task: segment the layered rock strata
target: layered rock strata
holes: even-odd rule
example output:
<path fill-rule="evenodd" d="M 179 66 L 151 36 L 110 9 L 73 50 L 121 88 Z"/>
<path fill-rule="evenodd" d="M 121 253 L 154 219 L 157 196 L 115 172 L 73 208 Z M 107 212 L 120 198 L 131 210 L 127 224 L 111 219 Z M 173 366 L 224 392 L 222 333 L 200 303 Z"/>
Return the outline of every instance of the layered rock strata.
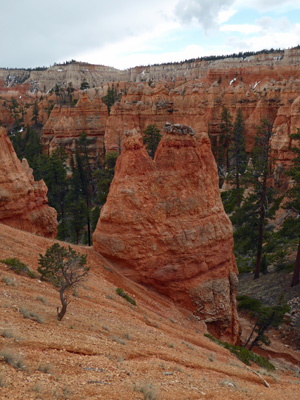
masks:
<path fill-rule="evenodd" d="M 257 53 L 247 57 L 242 56 L 222 58 L 212 57 L 206 60 L 196 59 L 187 61 L 168 64 L 140 66 L 124 70 L 120 70 L 110 67 L 78 62 L 72 62 L 65 65 L 56 65 L 49 68 L 42 68 L 35 70 L 30 70 L 0 68 L 0 87 L 9 88 L 13 88 L 21 84 L 26 85 L 33 91 L 38 90 L 43 91 L 48 91 L 55 88 L 56 84 L 65 87 L 71 82 L 74 88 L 79 88 L 84 81 L 88 83 L 90 87 L 96 87 L 109 82 L 141 82 L 164 81 L 181 83 L 187 80 L 200 79 L 206 78 L 208 75 L 212 75 L 217 80 L 220 76 L 225 77 L 231 69 L 242 71 L 251 68 L 255 70 L 258 75 L 267 70 L 274 75 L 281 75 L 287 65 L 291 69 L 298 70 L 300 58 L 300 48 L 295 48 L 275 52 Z"/>
<path fill-rule="evenodd" d="M 93 239 L 95 249 L 123 269 L 121 270 L 132 279 L 155 288 L 162 293 L 168 295 L 177 303 L 190 310 L 208 325 L 210 331 L 219 336 L 228 338 L 233 341 L 237 340 L 239 328 L 236 312 L 237 270 L 233 253 L 233 237 L 231 223 L 224 211 L 219 192 L 217 171 L 207 135 L 196 136 L 190 127 L 178 124 L 172 125 L 168 123 L 164 128 L 165 134 L 158 147 L 154 161 L 150 158 L 142 143 L 141 134 L 135 130 L 128 133 L 124 142 L 125 149 L 117 161 L 115 174 L 106 203 L 102 210 Z"/>
<path fill-rule="evenodd" d="M 57 215 L 55 210 L 48 206 L 47 193 L 48 190 L 43 180 L 36 182 L 33 177 L 32 170 L 25 159 L 21 163 L 16 154 L 4 128 L 0 128 L 0 223 L 6 224 L 29 232 L 52 238 L 56 237 L 57 227 Z"/>
<path fill-rule="evenodd" d="M 50 154 L 58 148 L 63 147 L 67 154 L 75 154 L 80 137 L 84 133 L 87 138 L 88 150 L 91 163 L 95 163 L 97 160 L 102 158 L 104 143 L 104 136 L 106 125 L 106 120 L 108 115 L 107 108 L 100 98 L 96 97 L 91 101 L 85 92 L 80 97 L 76 107 L 64 106 L 56 105 L 52 111 L 49 118 L 43 128 L 42 143 L 44 150 Z"/>

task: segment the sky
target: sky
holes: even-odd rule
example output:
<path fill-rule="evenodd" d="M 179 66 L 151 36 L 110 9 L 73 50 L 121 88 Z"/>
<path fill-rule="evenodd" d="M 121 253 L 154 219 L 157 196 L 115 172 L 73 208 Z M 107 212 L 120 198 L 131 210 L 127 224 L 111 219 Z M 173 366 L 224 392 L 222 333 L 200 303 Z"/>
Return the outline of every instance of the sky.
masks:
<path fill-rule="evenodd" d="M 300 45 L 300 0 L 139 0 L 1 0 L 0 7 L 1 22 L 0 27 L 0 67 L 17 68 L 32 68 L 52 65 L 73 59 L 90 63 L 110 66 L 120 69 L 124 69 L 136 66 L 178 61 L 212 55 L 220 55 L 274 48 L 285 49 Z"/>

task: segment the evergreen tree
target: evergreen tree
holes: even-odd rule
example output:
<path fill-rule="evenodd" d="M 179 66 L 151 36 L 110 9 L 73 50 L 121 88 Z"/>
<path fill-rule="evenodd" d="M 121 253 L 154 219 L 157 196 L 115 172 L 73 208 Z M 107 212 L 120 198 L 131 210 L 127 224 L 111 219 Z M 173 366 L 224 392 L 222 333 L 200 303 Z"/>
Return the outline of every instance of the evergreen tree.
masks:
<path fill-rule="evenodd" d="M 86 224 L 87 218 L 87 209 L 82 179 L 83 175 L 82 173 L 81 158 L 77 150 L 76 152 L 76 165 L 72 158 L 71 161 L 72 176 L 70 179 L 70 189 L 67 198 L 67 204 L 68 210 L 71 229 L 74 234 L 75 243 L 79 243 L 80 236 Z"/>
<path fill-rule="evenodd" d="M 240 207 L 241 199 L 241 184 L 240 179 L 241 175 L 245 172 L 247 160 L 247 155 L 245 145 L 245 139 L 244 135 L 245 127 L 241 108 L 239 108 L 235 122 L 233 128 L 233 140 L 232 144 L 230 148 L 231 160 L 233 164 L 232 170 L 234 177 L 233 179 L 235 184 L 237 206 Z"/>
<path fill-rule="evenodd" d="M 272 233 L 271 229 L 266 232 L 265 227 L 269 219 L 273 217 L 280 204 L 281 199 L 277 194 L 274 187 L 269 184 L 273 174 L 273 162 L 270 152 L 270 140 L 272 132 L 272 125 L 270 120 L 263 119 L 258 129 L 254 148 L 252 152 L 252 165 L 248 166 L 243 178 L 245 182 L 249 187 L 239 208 L 236 208 L 230 217 L 234 226 L 235 252 L 238 259 L 240 254 L 246 257 L 253 256 L 255 259 L 255 272 L 254 279 L 258 278 L 261 271 L 266 273 L 267 263 L 266 256 L 272 244 L 268 240 Z M 263 256 L 263 248 L 265 254 Z"/>
<path fill-rule="evenodd" d="M 108 114 L 110 115 L 111 109 L 115 102 L 120 100 L 122 96 L 122 93 L 118 93 L 118 90 L 113 83 L 111 88 L 108 84 L 107 94 L 104 96 L 102 98 L 103 103 L 106 104 L 108 110 Z"/>
<path fill-rule="evenodd" d="M 67 91 L 69 99 L 69 102 L 72 106 L 73 97 L 74 89 L 72 83 L 73 82 L 69 82 L 68 86 L 67 87 Z"/>
<path fill-rule="evenodd" d="M 229 171 L 229 149 L 231 144 L 232 138 L 232 117 L 226 107 L 223 107 L 221 115 L 220 132 L 218 147 L 218 157 L 217 162 L 218 166 L 221 171 L 221 176 L 225 176 L 225 171 Z"/>
<path fill-rule="evenodd" d="M 159 143 L 162 136 L 160 133 L 160 131 L 156 125 L 157 124 L 149 124 L 143 133 L 143 141 L 149 154 L 153 160 L 157 148 Z"/>
<path fill-rule="evenodd" d="M 58 290 L 60 294 L 60 299 L 62 306 L 61 310 L 57 309 L 57 317 L 60 322 L 62 320 L 67 310 L 68 303 L 68 292 L 70 288 L 75 287 L 85 280 L 90 267 L 86 267 L 86 255 L 82 255 L 73 250 L 69 245 L 68 249 L 59 245 L 57 242 L 50 247 L 47 250 L 44 256 L 40 254 L 38 271 L 41 275 L 43 279 L 49 280 Z"/>
<path fill-rule="evenodd" d="M 39 108 L 38 103 L 37 99 L 36 99 L 33 105 L 33 113 L 32 120 L 36 126 L 38 126 Z"/>
<path fill-rule="evenodd" d="M 118 153 L 114 152 L 108 152 L 105 156 L 103 166 L 94 173 L 94 176 L 97 182 L 97 190 L 96 201 L 100 209 L 104 204 L 105 204 L 111 183 L 114 176 L 114 172 L 117 158 L 118 158 Z"/>
<path fill-rule="evenodd" d="M 273 171 L 272 160 L 270 156 L 270 141 L 272 133 L 272 125 L 270 119 L 263 119 L 258 129 L 256 137 L 255 150 L 253 154 L 254 177 L 255 179 L 254 183 L 259 200 L 259 211 L 258 234 L 257 252 L 254 279 L 258 278 L 260 273 L 262 254 L 263 240 L 267 205 L 268 199 L 267 195 L 268 181 Z"/>
<path fill-rule="evenodd" d="M 286 206 L 286 208 L 293 210 L 297 215 L 297 219 L 293 219 L 291 218 L 286 221 L 284 228 L 286 230 L 288 224 L 289 226 L 288 238 L 291 240 L 291 229 L 294 233 L 299 232 L 299 222 L 298 217 L 300 213 L 300 150 L 299 146 L 293 146 L 291 149 L 295 155 L 293 162 L 293 166 L 285 173 L 292 178 L 292 186 L 287 193 L 289 200 Z M 299 240 L 296 258 L 294 266 L 293 277 L 292 276 L 291 286 L 299 285 L 300 265 L 300 237 Z M 297 145 L 299 144 L 300 136 L 300 130 L 298 127 L 297 133 L 290 136 L 293 140 L 297 141 Z"/>
<path fill-rule="evenodd" d="M 42 171 L 42 176 L 48 188 L 48 197 L 49 205 L 55 208 L 58 214 L 58 238 L 64 240 L 68 237 L 67 223 L 66 220 L 67 216 L 66 203 L 66 199 L 68 192 L 68 184 L 66 162 L 67 156 L 63 149 L 60 148 L 53 152 L 51 156 L 43 156 L 45 160 L 43 164 L 37 169 Z"/>
<path fill-rule="evenodd" d="M 89 83 L 85 80 L 81 83 L 80 90 L 82 90 L 89 89 L 90 87 Z"/>

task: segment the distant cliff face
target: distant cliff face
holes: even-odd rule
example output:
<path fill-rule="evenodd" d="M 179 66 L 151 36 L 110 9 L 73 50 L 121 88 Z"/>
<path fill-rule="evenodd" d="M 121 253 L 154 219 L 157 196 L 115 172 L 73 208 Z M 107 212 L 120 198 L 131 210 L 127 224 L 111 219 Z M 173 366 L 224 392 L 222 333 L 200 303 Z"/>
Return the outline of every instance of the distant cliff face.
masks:
<path fill-rule="evenodd" d="M 55 237 L 57 228 L 56 211 L 47 205 L 47 188 L 43 180 L 35 183 L 32 172 L 25 158 L 22 163 L 17 157 L 4 128 L 0 128 L 0 222 L 7 225 L 47 237 Z"/>
<path fill-rule="evenodd" d="M 12 88 L 17 85 L 26 85 L 32 91 L 38 90 L 46 92 L 55 88 L 56 84 L 66 87 L 70 82 L 76 89 L 80 88 L 82 82 L 86 81 L 90 87 L 97 87 L 110 82 L 136 82 L 161 81 L 179 83 L 191 80 L 208 78 L 213 80 L 218 80 L 220 76 L 225 76 L 234 71 L 240 74 L 241 71 L 249 70 L 249 68 L 256 70 L 258 76 L 266 69 L 271 70 L 273 76 L 280 76 L 286 67 L 292 68 L 297 71 L 300 60 L 300 49 L 289 49 L 276 53 L 265 53 L 257 54 L 247 57 L 236 57 L 219 59 L 212 57 L 208 60 L 194 59 L 196 60 L 168 64 L 154 65 L 137 67 L 121 70 L 101 65 L 94 65 L 86 63 L 74 62 L 63 65 L 55 65 L 49 68 L 37 68 L 36 70 L 14 69 L 0 69 L 0 87 L 8 88 Z"/>
<path fill-rule="evenodd" d="M 234 120 L 239 107 L 241 107 L 246 127 L 246 142 L 248 151 L 253 146 L 255 134 L 262 117 L 270 117 L 274 124 L 274 134 L 272 140 L 272 147 L 279 162 L 283 167 L 292 161 L 290 134 L 295 132 L 299 125 L 298 108 L 298 99 L 300 95 L 300 75 L 299 71 L 300 55 L 299 48 L 277 53 L 257 54 L 249 57 L 229 58 L 217 60 L 186 62 L 133 68 L 123 72 L 109 67 L 77 63 L 53 67 L 39 71 L 11 70 L 0 70 L 0 119 L 4 126 L 12 126 L 14 120 L 8 99 L 16 97 L 24 113 L 24 124 L 31 123 L 33 112 L 33 101 L 38 98 L 39 108 L 39 120 L 44 126 L 42 140 L 45 151 L 51 152 L 61 144 L 69 154 L 74 153 L 79 136 L 82 132 L 86 133 L 89 143 L 91 160 L 101 157 L 104 142 L 106 151 L 120 151 L 126 130 L 139 126 L 142 131 L 150 124 L 157 124 L 161 130 L 165 122 L 189 124 L 198 132 L 210 132 L 213 141 L 216 141 L 220 130 L 220 119 L 223 106 L 227 108 Z M 55 106 L 48 119 L 49 107 L 57 101 L 55 94 L 47 94 L 48 90 L 58 85 L 66 88 L 70 82 L 77 89 L 84 80 L 91 86 L 87 91 L 74 91 L 74 98 L 80 99 L 74 108 L 66 105 Z M 111 107 L 110 116 L 101 99 L 106 94 L 107 85 L 113 83 L 123 97 Z M 41 91 L 30 94 L 28 89 Z"/>
<path fill-rule="evenodd" d="M 97 95 L 95 89 L 90 89 L 80 99 L 75 107 L 55 107 L 44 127 L 43 144 L 50 151 L 60 144 L 64 145 L 67 151 L 72 151 L 72 138 L 76 139 L 81 131 L 86 132 L 91 141 L 91 152 L 97 151 L 99 155 L 104 142 L 106 151 L 119 151 L 125 136 L 125 132 L 138 126 L 143 131 L 150 124 L 156 124 L 161 130 L 165 122 L 191 124 L 197 132 L 210 132 L 212 139 L 216 141 L 220 131 L 220 123 L 222 108 L 226 107 L 232 116 L 234 121 L 239 108 L 242 108 L 246 132 L 246 143 L 248 151 L 252 148 L 257 128 L 263 118 L 269 117 L 274 122 L 273 129 L 272 147 L 279 161 L 283 166 L 289 164 L 293 156 L 290 150 L 291 143 L 290 134 L 296 132 L 299 122 L 300 73 L 292 66 L 283 66 L 275 70 L 267 66 L 222 70 L 218 71 L 215 75 L 178 84 L 174 83 L 158 82 L 150 84 L 146 83 L 128 83 L 120 100 L 113 105 L 109 116 L 101 98 L 105 93 L 105 89 L 100 89 L 102 93 Z"/>
<path fill-rule="evenodd" d="M 143 145 L 140 133 L 135 130 L 128 133 L 124 142 L 125 148 L 117 162 L 115 173 L 106 204 L 103 208 L 93 239 L 94 247 L 97 251 L 117 264 L 130 278 L 154 287 L 161 292 L 169 296 L 176 302 L 189 309 L 207 323 L 211 331 L 220 336 L 228 337 L 235 342 L 238 335 L 238 326 L 236 315 L 237 270 L 233 254 L 233 237 L 231 224 L 224 211 L 218 187 L 217 171 L 207 135 L 195 139 L 193 130 L 187 126 L 166 124 L 164 137 L 159 144 L 154 161 L 150 158 Z"/>

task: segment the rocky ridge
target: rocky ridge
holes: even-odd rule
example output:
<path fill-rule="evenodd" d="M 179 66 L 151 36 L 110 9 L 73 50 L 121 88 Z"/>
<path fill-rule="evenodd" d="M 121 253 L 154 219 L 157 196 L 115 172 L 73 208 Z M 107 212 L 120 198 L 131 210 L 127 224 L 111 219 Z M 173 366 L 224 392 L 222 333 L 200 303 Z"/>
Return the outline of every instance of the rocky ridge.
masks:
<path fill-rule="evenodd" d="M 57 229 L 56 211 L 52 208 L 48 206 L 47 193 L 48 190 L 43 180 L 36 182 L 33 177 L 32 170 L 25 159 L 21 163 L 16 154 L 4 128 L 0 128 L 0 222 L 7 225 L 47 237 L 55 237 Z"/>
<path fill-rule="evenodd" d="M 79 132 L 85 131 L 92 142 L 98 140 L 97 149 L 101 144 L 103 137 L 106 151 L 121 151 L 126 131 L 139 127 L 143 132 L 149 124 L 155 124 L 162 130 L 166 121 L 190 125 L 198 132 L 205 132 L 209 130 L 213 146 L 217 144 L 220 131 L 220 124 L 222 109 L 226 107 L 234 119 L 239 108 L 242 109 L 245 125 L 247 150 L 252 149 L 256 132 L 262 118 L 269 117 L 273 123 L 272 147 L 281 168 L 291 163 L 293 156 L 290 151 L 291 143 L 290 134 L 295 133 L 300 121 L 299 105 L 300 97 L 300 76 L 298 72 L 290 67 L 283 69 L 281 74 L 265 67 L 259 73 L 250 67 L 237 74 L 236 70 L 220 71 L 223 76 L 220 83 L 215 80 L 215 76 L 199 80 L 195 80 L 177 85 L 163 82 L 149 83 L 135 83 L 127 84 L 127 88 L 123 92 L 121 99 L 113 105 L 109 116 L 100 98 L 105 92 L 104 88 L 97 94 L 95 88 L 79 95 L 81 99 L 75 107 L 62 106 L 54 108 L 44 128 L 42 139 L 46 150 L 55 149 L 60 143 L 68 150 L 73 133 L 74 138 L 78 137 Z M 87 118 L 94 122 L 96 114 L 99 118 L 92 129 L 88 127 Z"/>
<path fill-rule="evenodd" d="M 54 88 L 56 84 L 66 86 L 71 82 L 75 88 L 79 88 L 82 82 L 86 81 L 90 87 L 97 87 L 109 82 L 116 82 L 121 81 L 130 82 L 164 81 L 175 82 L 198 79 L 202 79 L 211 74 L 218 77 L 222 70 L 226 74 L 227 70 L 234 69 L 242 70 L 254 67 L 258 73 L 264 70 L 264 68 L 278 70 L 289 66 L 296 69 L 300 59 L 300 50 L 297 48 L 275 52 L 257 53 L 247 57 L 241 56 L 222 58 L 201 59 L 187 60 L 180 62 L 156 65 L 140 66 L 122 70 L 101 65 L 95 65 L 76 61 L 52 66 L 48 68 L 38 68 L 34 70 L 18 69 L 8 69 L 0 68 L 0 81 L 4 87 L 12 87 L 17 84 L 29 84 L 32 90 L 47 91 Z"/>
<path fill-rule="evenodd" d="M 106 203 L 102 209 L 99 221 L 93 237 L 94 248 L 120 268 L 124 274 L 134 280 L 153 287 L 171 298 L 177 303 L 192 311 L 198 317 L 206 322 L 211 332 L 218 336 L 236 342 L 239 334 L 239 326 L 236 313 L 237 270 L 233 253 L 233 237 L 231 223 L 224 211 L 218 187 L 218 178 L 216 165 L 210 149 L 210 143 L 207 135 L 200 135 L 196 138 L 193 130 L 189 126 L 165 124 L 165 134 L 158 147 L 153 161 L 143 146 L 141 134 L 136 130 L 127 133 L 124 143 L 125 148 L 117 162 L 115 174 Z"/>

